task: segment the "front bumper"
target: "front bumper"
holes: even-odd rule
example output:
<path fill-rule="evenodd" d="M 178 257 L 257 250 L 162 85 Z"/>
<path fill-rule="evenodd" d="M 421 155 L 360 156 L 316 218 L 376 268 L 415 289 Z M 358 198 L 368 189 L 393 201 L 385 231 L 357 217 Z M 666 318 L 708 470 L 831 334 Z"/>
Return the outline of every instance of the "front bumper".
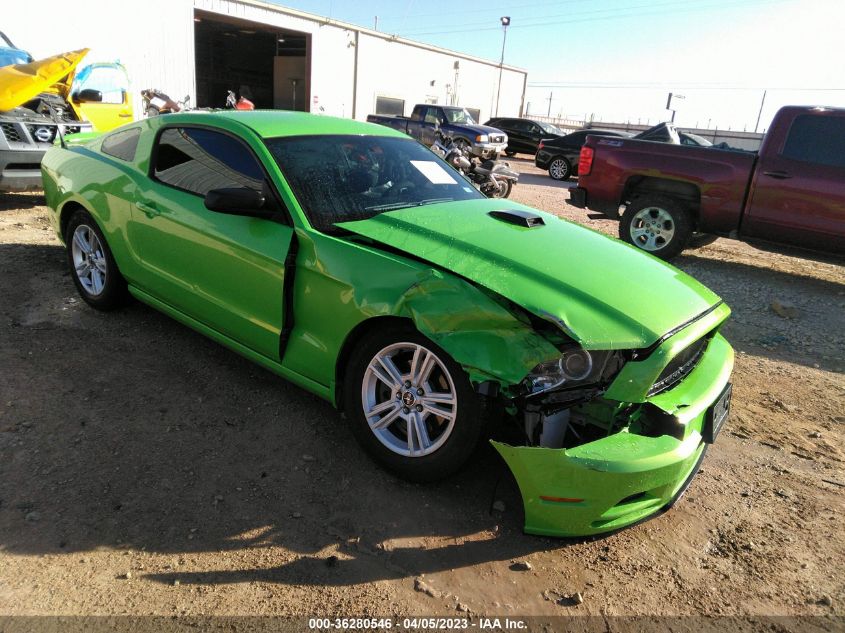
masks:
<path fill-rule="evenodd" d="M 489 158 L 493 158 L 504 152 L 507 146 L 507 143 L 474 143 L 471 147 L 471 153 L 484 159 Z"/>
<path fill-rule="evenodd" d="M 673 503 L 684 490 L 700 464 L 707 446 L 703 440 L 708 411 L 724 391 L 732 372 L 734 355 L 730 344 L 717 333 L 710 341 L 697 366 L 674 388 L 651 397 L 638 397 L 630 390 L 628 400 L 657 408 L 672 419 L 676 427 L 673 435 L 647 436 L 625 430 L 570 449 L 513 446 L 492 442 L 513 473 L 520 489 L 525 511 L 525 529 L 527 533 L 554 536 L 584 536 L 611 531 L 633 524 L 657 513 Z M 631 376 L 651 374 L 654 368 L 630 366 L 658 364 L 675 350 L 682 339 L 688 339 L 691 333 L 683 331 L 665 342 L 646 361 L 629 362 L 617 378 L 627 383 Z M 609 399 L 614 392 L 613 385 L 604 396 Z M 628 391 L 628 386 L 615 392 Z"/>
<path fill-rule="evenodd" d="M 0 192 L 19 192 L 43 189 L 40 163 L 46 150 L 41 149 L 33 149 L 31 150 L 0 150 Z"/>

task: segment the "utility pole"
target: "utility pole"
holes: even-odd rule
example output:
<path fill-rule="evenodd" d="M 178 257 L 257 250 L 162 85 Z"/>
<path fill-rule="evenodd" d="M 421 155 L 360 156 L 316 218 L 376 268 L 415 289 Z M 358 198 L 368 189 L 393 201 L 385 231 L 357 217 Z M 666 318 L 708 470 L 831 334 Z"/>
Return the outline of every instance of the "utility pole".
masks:
<path fill-rule="evenodd" d="M 766 98 L 767 90 L 764 90 L 757 119 L 754 130 L 755 133 L 757 133 L 760 120 Z"/>
<path fill-rule="evenodd" d="M 377 14 L 374 18 L 374 30 L 378 31 L 378 17 Z"/>
<path fill-rule="evenodd" d="M 674 122 L 675 118 L 676 111 L 671 107 L 673 98 L 678 99 L 685 99 L 685 96 L 678 94 L 674 94 L 670 92 L 667 99 L 666 109 L 672 111 L 671 122 Z"/>
<path fill-rule="evenodd" d="M 500 61 L 500 65 L 496 101 L 495 116 L 498 116 L 498 111 L 502 77 L 503 65 L 505 51 L 507 28 L 509 26 L 511 18 L 508 16 L 504 16 L 500 18 L 503 29 L 503 42 Z"/>
<path fill-rule="evenodd" d="M 550 91 L 550 94 L 547 100 L 548 102 L 548 109 L 547 116 L 550 117 L 551 108 L 551 104 L 553 99 L 553 91 Z"/>

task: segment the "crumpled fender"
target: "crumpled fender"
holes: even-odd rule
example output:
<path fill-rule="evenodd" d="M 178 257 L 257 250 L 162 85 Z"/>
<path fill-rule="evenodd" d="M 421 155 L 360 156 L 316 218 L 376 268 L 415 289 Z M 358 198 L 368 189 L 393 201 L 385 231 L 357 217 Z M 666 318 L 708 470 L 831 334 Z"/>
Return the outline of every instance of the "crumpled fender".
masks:
<path fill-rule="evenodd" d="M 393 311 L 395 315 L 410 318 L 420 332 L 435 342 L 450 354 L 469 374 L 472 382 L 497 381 L 504 387 L 519 383 L 538 363 L 556 358 L 561 354 L 552 343 L 535 331 L 527 321 L 522 321 L 479 288 L 458 278 L 431 270 L 427 276 L 410 286 L 400 299 Z"/>

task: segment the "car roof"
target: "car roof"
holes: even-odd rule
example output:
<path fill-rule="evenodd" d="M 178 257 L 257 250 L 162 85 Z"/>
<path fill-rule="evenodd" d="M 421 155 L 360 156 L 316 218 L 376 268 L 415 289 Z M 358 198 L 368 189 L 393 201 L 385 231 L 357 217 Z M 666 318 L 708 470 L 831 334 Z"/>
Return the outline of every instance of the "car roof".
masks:
<path fill-rule="evenodd" d="M 318 115 L 302 112 L 278 110 L 257 110 L 251 111 L 229 110 L 207 110 L 170 114 L 161 118 L 168 123 L 198 124 L 215 122 L 224 125 L 230 122 L 237 122 L 249 127 L 260 136 L 265 138 L 312 135 L 360 135 L 406 137 L 404 133 L 382 125 L 342 118 Z"/>

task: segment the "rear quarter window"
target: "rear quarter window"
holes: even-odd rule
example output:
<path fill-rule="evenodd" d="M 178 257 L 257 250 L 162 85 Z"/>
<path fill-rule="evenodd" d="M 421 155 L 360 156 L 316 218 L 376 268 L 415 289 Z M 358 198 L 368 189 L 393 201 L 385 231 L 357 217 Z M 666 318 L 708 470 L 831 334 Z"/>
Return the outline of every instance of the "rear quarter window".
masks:
<path fill-rule="evenodd" d="M 811 163 L 840 167 L 845 167 L 845 117 L 805 115 L 800 115 L 795 118 L 790 128 L 782 153 L 784 157 L 794 160 Z"/>
<path fill-rule="evenodd" d="M 107 136 L 103 141 L 101 145 L 101 152 L 124 161 L 130 162 L 134 161 L 141 131 L 139 127 L 126 130 L 118 131 Z"/>

